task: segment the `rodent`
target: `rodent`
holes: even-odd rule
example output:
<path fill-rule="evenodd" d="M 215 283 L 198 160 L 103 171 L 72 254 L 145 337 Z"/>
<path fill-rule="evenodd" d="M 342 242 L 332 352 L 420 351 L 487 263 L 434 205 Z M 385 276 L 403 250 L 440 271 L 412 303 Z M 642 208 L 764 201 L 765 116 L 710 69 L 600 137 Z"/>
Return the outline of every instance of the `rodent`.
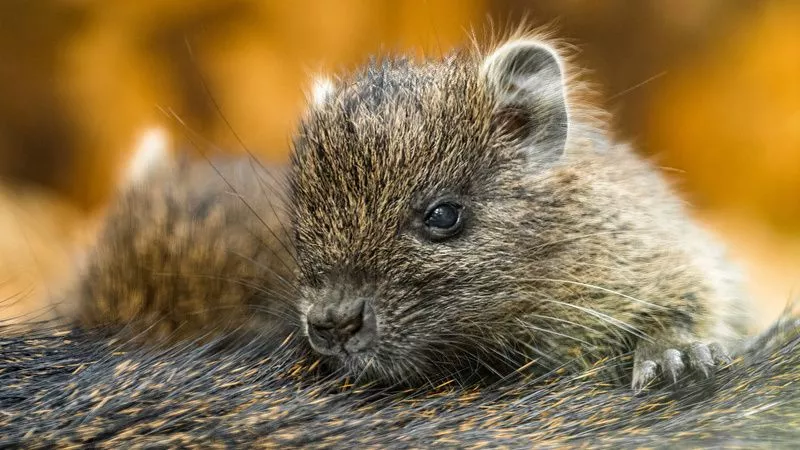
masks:
<path fill-rule="evenodd" d="M 800 323 L 797 316 L 786 316 L 717 378 L 712 390 L 705 385 L 711 381 L 652 391 L 647 396 L 634 396 L 629 387 L 598 384 L 597 370 L 615 361 L 608 360 L 576 376 L 557 376 L 544 380 L 520 379 L 505 385 L 451 385 L 392 391 L 352 386 L 352 380 L 320 375 L 314 356 L 289 343 L 277 350 L 264 352 L 258 339 L 223 351 L 210 351 L 209 346 L 182 344 L 160 349 L 144 346 L 120 351 L 120 340 L 66 328 L 43 329 L 21 334 L 0 326 L 0 412 L 0 446 L 7 448 L 241 448 L 441 448 L 795 448 L 800 436 Z"/>
<path fill-rule="evenodd" d="M 79 285 L 80 323 L 91 326 L 107 323 L 162 337 L 195 336 L 198 329 L 215 331 L 242 328 L 286 337 L 297 327 L 326 364 L 364 380 L 413 385 L 450 377 L 504 377 L 522 367 L 543 372 L 558 369 L 582 370 L 597 361 L 636 352 L 629 380 L 636 391 L 661 378 L 674 383 L 687 374 L 708 378 L 729 361 L 747 326 L 747 307 L 736 269 L 726 259 L 723 248 L 691 221 L 678 198 L 654 167 L 624 145 L 612 141 L 599 111 L 579 102 L 586 89 L 554 45 L 537 35 L 516 34 L 490 51 L 465 51 L 421 62 L 396 57 L 374 62 L 353 76 L 318 82 L 313 101 L 296 134 L 287 177 L 266 196 L 252 160 L 231 161 L 233 186 L 210 163 L 157 165 L 125 192 L 107 218 L 107 228 L 90 256 Z M 286 196 L 276 209 L 263 201 Z"/>
<path fill-rule="evenodd" d="M 797 318 L 787 317 L 716 379 L 635 397 L 628 390 L 598 382 L 597 373 L 620 363 L 614 358 L 589 355 L 585 370 L 563 376 L 563 371 L 550 372 L 550 377 L 521 379 L 506 385 L 457 385 L 429 391 L 430 385 L 401 391 L 353 387 L 350 381 L 366 372 L 376 378 L 396 379 L 407 374 L 432 380 L 459 375 L 458 364 L 488 364 L 492 355 L 482 355 L 483 345 L 510 344 L 498 349 L 511 367 L 523 341 L 487 341 L 454 320 L 439 300 L 429 305 L 403 305 L 416 309 L 416 332 L 425 324 L 433 337 L 444 335 L 456 341 L 428 342 L 442 348 L 396 347 L 398 360 L 378 360 L 375 366 L 345 366 L 344 378 L 316 377 L 317 358 L 290 333 L 276 350 L 260 339 L 212 352 L 219 336 L 211 337 L 209 345 L 171 344 L 165 348 L 119 349 L 119 336 L 97 336 L 91 330 L 62 328 L 11 333 L 0 329 L 0 372 L 4 389 L 0 395 L 0 445 L 21 447 L 93 445 L 106 448 L 125 444 L 147 446 L 314 445 L 322 447 L 385 446 L 641 446 L 641 445 L 790 445 L 798 441 L 800 392 L 795 388 L 800 359 Z M 457 57 L 419 67 L 408 62 L 391 62 L 368 70 L 366 81 L 384 78 L 391 90 L 350 103 L 356 112 L 381 112 L 387 105 L 380 95 L 393 94 L 390 103 L 406 114 L 393 116 L 395 128 L 386 137 L 379 133 L 388 129 L 377 121 L 325 122 L 338 116 L 330 109 L 334 99 L 352 99 L 341 85 L 324 90 L 299 135 L 289 201 L 282 209 L 258 204 L 268 198 L 252 161 L 167 165 L 127 189 L 110 213 L 107 227 L 88 257 L 78 295 L 90 302 L 82 313 L 86 323 L 149 327 L 164 322 L 160 337 L 198 328 L 229 329 L 254 305 L 269 309 L 276 304 L 296 311 L 302 319 L 335 319 L 348 311 L 348 295 L 318 298 L 338 308 L 325 308 L 311 301 L 334 272 L 340 295 L 350 292 L 354 266 L 385 291 L 399 288 L 384 276 L 424 266 L 413 258 L 465 255 L 448 234 L 433 230 L 436 247 L 423 242 L 411 253 L 391 252 L 392 258 L 382 259 L 380 249 L 397 250 L 395 239 L 407 239 L 403 227 L 388 237 L 378 232 L 393 223 L 412 182 L 458 164 L 452 152 L 449 158 L 431 158 L 428 165 L 394 164 L 392 174 L 362 164 L 384 162 L 354 159 L 368 142 L 403 150 L 412 140 L 379 139 L 408 135 L 415 124 L 447 127 L 446 114 L 417 123 L 420 112 L 406 111 L 395 88 L 417 100 L 421 112 L 430 112 L 426 97 L 414 93 L 437 93 L 439 76 L 469 73 L 484 60 L 476 58 L 472 66 L 458 63 Z M 591 260 L 580 268 L 597 266 L 631 254 L 610 254 L 611 250 L 625 249 L 606 245 L 616 243 L 570 232 L 590 224 L 602 229 L 606 215 L 596 214 L 603 206 L 620 206 L 607 199 L 586 214 L 594 223 L 586 223 L 584 215 L 562 215 L 597 180 L 616 195 L 612 200 L 628 200 L 653 207 L 626 219 L 650 220 L 660 234 L 651 234 L 623 219 L 634 212 L 613 207 L 614 224 L 620 221 L 633 229 L 612 228 L 608 234 L 642 232 L 647 239 L 636 241 L 630 234 L 626 236 L 642 246 L 633 266 L 611 266 L 625 273 L 628 285 L 618 274 L 608 280 L 638 292 L 652 280 L 651 290 L 672 294 L 676 279 L 662 281 L 643 268 L 653 267 L 663 271 L 665 261 L 683 262 L 686 242 L 700 246 L 694 239 L 670 241 L 679 230 L 700 233 L 681 212 L 676 200 L 653 170 L 625 149 L 608 143 L 607 155 L 616 155 L 621 167 L 607 167 L 590 157 L 574 176 L 552 173 L 568 154 L 534 167 L 540 170 L 536 181 L 549 181 L 560 189 L 530 191 L 528 173 L 485 174 L 479 180 L 518 181 L 497 187 L 499 198 L 464 193 L 446 199 L 473 216 L 460 216 L 465 233 L 497 217 L 476 215 L 489 206 L 502 215 L 504 221 L 492 220 L 494 227 L 531 213 L 529 199 L 541 191 L 549 195 L 528 223 L 537 233 L 530 238 L 547 253 L 523 267 L 538 274 L 532 263 L 571 260 L 579 252 Z M 508 266 L 497 255 L 513 257 L 518 250 L 503 240 L 489 240 L 510 230 L 520 232 L 520 226 L 489 230 L 478 243 L 499 251 L 492 260 L 480 261 L 479 269 L 498 264 L 490 273 L 469 273 L 457 278 L 442 272 L 416 274 L 423 280 L 406 293 L 426 300 L 459 299 L 446 292 L 455 280 L 469 285 L 454 292 L 487 299 L 481 292 L 508 281 L 540 281 L 503 272 Z M 322 140 L 322 144 L 340 143 L 347 152 L 331 159 L 325 145 L 314 149 L 319 157 L 313 169 L 298 167 L 316 134 L 354 131 L 359 140 Z M 709 298 L 679 299 L 697 301 L 696 310 L 678 311 L 690 331 L 705 339 L 701 323 L 724 318 L 720 311 L 708 311 Z M 502 111 L 503 122 L 499 129 L 488 124 L 485 138 L 501 131 L 525 140 L 529 136 L 504 121 L 525 127 L 527 110 Z M 397 314 L 373 296 L 360 304 L 375 318 L 373 339 L 384 339 L 388 314 Z M 264 280 L 289 280 L 296 269 L 302 278 L 297 305 Z M 298 225 L 293 228 L 300 253 L 273 236 L 283 218 L 282 211 Z M 671 267 L 677 280 L 696 291 L 717 278 L 684 272 L 685 268 Z M 467 120 L 474 111 L 467 102 L 452 134 L 457 140 L 481 122 Z M 619 341 L 604 343 L 609 354 L 623 353 L 636 347 L 634 338 L 620 331 Z M 490 312 L 478 325 L 492 326 L 492 302 L 471 304 L 476 312 Z M 646 253 L 653 247 L 669 253 L 662 239 L 677 246 L 674 259 Z M 604 305 L 617 316 L 638 318 L 642 311 Z M 425 83 L 392 85 L 392 77 L 429 77 Z M 239 318 L 197 315 L 215 305 Z M 442 130 L 429 136 L 429 143 L 455 145 Z M 379 182 L 393 184 L 393 202 L 375 202 L 386 194 Z M 650 201 L 641 192 L 627 193 L 614 190 L 636 186 L 656 195 Z M 553 355 L 566 359 L 564 341 L 552 342 Z M 580 239 L 581 248 L 542 238 Z M 319 262 L 341 258 L 338 274 Z M 284 326 L 259 321 L 252 328 L 263 330 Z M 432 224 L 453 216 L 444 210 L 433 215 Z M 264 264 L 239 266 L 233 256 Z M 607 339 L 607 334 L 580 335 L 582 340 Z M 730 304 L 732 329 L 741 317 Z M 487 152 L 485 163 L 499 164 L 495 153 Z M 304 185 L 304 175 L 328 175 Z M 365 125 L 375 127 L 376 134 L 357 134 Z M 442 355 L 441 366 L 420 358 Z M 718 263 L 714 252 L 693 253 Z M 474 260 L 451 262 L 465 271 Z M 339 201 L 359 207 L 330 210 Z M 349 323 L 353 335 L 370 328 Z M 466 89 L 478 82 L 474 77 L 461 79 Z M 577 285 L 555 292 L 578 295 Z M 349 181 L 362 181 L 355 197 Z M 352 221 L 361 226 L 325 229 Z M 557 317 L 559 323 L 577 322 L 574 317 Z M 533 330 L 540 337 L 548 336 L 548 328 Z M 515 284 L 506 294 L 525 292 Z M 476 92 L 468 89 L 463 94 L 475 101 Z M 271 250 L 257 253 L 266 239 Z M 603 135 L 586 128 L 592 140 Z M 594 150 L 592 141 L 576 150 Z M 463 96 L 444 103 L 453 108 Z M 327 190 L 327 199 L 310 189 Z M 296 256 L 301 261 L 297 269 L 290 267 Z M 513 246 L 533 245 L 516 239 Z M 322 209 L 309 208 L 315 198 Z M 353 162 L 347 171 L 336 165 Z M 503 168 L 515 168 L 512 157 Z M 283 313 L 266 313 L 267 317 L 283 317 Z"/>
<path fill-rule="evenodd" d="M 630 382 L 637 391 L 657 380 L 675 382 L 686 375 L 705 379 L 726 363 L 747 330 L 748 306 L 738 269 L 727 259 L 724 247 L 691 220 L 681 201 L 655 167 L 607 133 L 602 112 L 579 101 L 586 88 L 556 44 L 537 34 L 517 33 L 487 52 L 476 48 L 418 62 L 401 56 L 376 59 L 357 73 L 318 81 L 315 96 L 296 133 L 291 160 L 289 204 L 297 261 L 302 331 L 327 363 L 364 380 L 414 384 L 457 374 L 472 376 L 477 370 L 503 377 L 519 368 L 580 370 L 598 360 L 635 352 Z"/>
<path fill-rule="evenodd" d="M 189 151 L 170 153 L 163 149 L 122 182 L 119 195 L 104 214 L 103 225 L 96 240 L 81 260 L 73 285 L 66 296 L 77 303 L 69 314 L 83 328 L 104 327 L 116 333 L 123 331 L 138 341 L 167 342 L 231 332 L 273 333 L 282 339 L 296 327 L 294 266 L 283 196 L 284 167 L 266 166 L 248 157 L 216 155 L 213 159 L 192 158 Z"/>

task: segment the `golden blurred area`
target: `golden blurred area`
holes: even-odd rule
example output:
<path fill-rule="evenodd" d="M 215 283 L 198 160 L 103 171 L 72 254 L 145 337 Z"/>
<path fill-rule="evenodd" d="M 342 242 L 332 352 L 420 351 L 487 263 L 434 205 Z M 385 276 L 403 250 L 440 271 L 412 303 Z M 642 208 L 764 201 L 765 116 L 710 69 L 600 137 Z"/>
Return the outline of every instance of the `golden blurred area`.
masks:
<path fill-rule="evenodd" d="M 267 159 L 283 159 L 312 74 L 350 70 L 374 54 L 393 50 L 435 55 L 468 41 L 470 29 L 485 30 L 491 18 L 495 25 L 516 24 L 525 15 L 532 24 L 551 24 L 580 49 L 578 60 L 602 86 L 605 106 L 613 112 L 618 135 L 658 161 L 696 207 L 697 214 L 726 239 L 753 277 L 753 290 L 764 309 L 762 324 L 773 317 L 800 284 L 800 82 L 800 3 L 792 1 L 692 0 L 659 1 L 523 0 L 316 1 L 216 0 L 6 0 L 0 4 L 0 231 L 0 295 L 10 299 L 0 318 L 33 313 L 57 281 L 75 262 L 141 133 L 150 126 L 169 129 L 177 146 L 202 151 L 242 152 L 245 147 Z"/>

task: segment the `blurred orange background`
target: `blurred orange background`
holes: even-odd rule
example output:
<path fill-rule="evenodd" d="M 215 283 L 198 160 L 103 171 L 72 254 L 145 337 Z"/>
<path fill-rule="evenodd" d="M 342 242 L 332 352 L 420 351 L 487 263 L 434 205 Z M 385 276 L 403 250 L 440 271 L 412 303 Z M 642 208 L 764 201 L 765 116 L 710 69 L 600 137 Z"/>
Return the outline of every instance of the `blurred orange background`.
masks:
<path fill-rule="evenodd" d="M 484 30 L 491 19 L 496 25 L 515 24 L 526 16 L 532 24 L 555 25 L 562 36 L 580 48 L 578 60 L 602 86 L 604 104 L 613 112 L 619 137 L 633 141 L 642 153 L 657 158 L 694 206 L 698 216 L 730 243 L 732 251 L 752 276 L 752 289 L 761 306 L 761 324 L 771 320 L 800 285 L 800 1 L 691 0 L 635 1 L 552 0 L 284 1 L 249 0 L 3 0 L 0 9 L 0 298 L 7 298 L 0 319 L 31 314 L 73 264 L 95 216 L 112 196 L 119 174 L 144 128 L 159 125 L 171 130 L 177 145 L 242 152 L 239 138 L 253 152 L 273 161 L 285 158 L 292 129 L 302 108 L 311 74 L 351 69 L 375 53 L 396 50 L 435 55 L 467 41 L 469 29 Z"/>

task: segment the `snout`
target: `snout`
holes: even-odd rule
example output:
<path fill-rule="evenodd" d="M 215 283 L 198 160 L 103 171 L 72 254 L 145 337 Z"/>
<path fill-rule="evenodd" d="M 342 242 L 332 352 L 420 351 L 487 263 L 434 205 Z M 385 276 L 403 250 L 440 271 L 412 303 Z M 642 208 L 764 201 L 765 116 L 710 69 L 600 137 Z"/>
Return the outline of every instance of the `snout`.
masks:
<path fill-rule="evenodd" d="M 353 297 L 349 298 L 342 298 L 337 301 L 318 301 L 309 311 L 307 315 L 308 335 L 311 346 L 320 353 L 326 355 L 353 354 L 363 352 L 371 348 L 376 340 L 377 336 L 377 321 L 370 301 L 362 297 Z"/>

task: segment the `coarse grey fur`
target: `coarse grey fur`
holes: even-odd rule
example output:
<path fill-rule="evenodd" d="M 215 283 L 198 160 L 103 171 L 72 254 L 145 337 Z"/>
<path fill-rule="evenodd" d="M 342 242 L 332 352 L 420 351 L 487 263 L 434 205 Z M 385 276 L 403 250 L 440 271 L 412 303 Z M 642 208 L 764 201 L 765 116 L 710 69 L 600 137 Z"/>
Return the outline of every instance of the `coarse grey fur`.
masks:
<path fill-rule="evenodd" d="M 554 45 L 534 35 L 516 35 L 489 51 L 463 51 L 419 62 L 403 57 L 376 59 L 358 73 L 323 82 L 297 133 L 292 160 L 290 204 L 298 263 L 302 313 L 330 302 L 365 299 L 377 319 L 377 340 L 370 349 L 327 357 L 327 362 L 365 379 L 412 383 L 458 373 L 469 377 L 480 371 L 502 376 L 524 365 L 533 369 L 578 368 L 636 350 L 632 384 L 640 390 L 660 375 L 673 383 L 685 372 L 710 377 L 745 333 L 747 315 L 738 272 L 727 260 L 723 247 L 693 222 L 677 196 L 654 166 L 608 136 L 600 114 L 578 99 L 585 89 Z M 464 231 L 452 239 L 434 242 L 426 237 L 423 219 L 430 207 L 443 199 L 463 206 Z"/>
<path fill-rule="evenodd" d="M 351 386 L 346 379 L 321 377 L 314 368 L 315 358 L 290 340 L 275 351 L 276 341 L 251 339 L 222 351 L 214 340 L 203 345 L 193 342 L 157 350 L 142 348 L 125 351 L 121 341 L 68 329 L 43 329 L 22 334 L 0 327 L 0 447 L 9 448 L 292 448 L 303 446 L 314 448 L 718 448 L 795 448 L 800 436 L 800 324 L 796 316 L 786 316 L 715 379 L 634 397 L 629 388 L 599 383 L 595 372 L 612 361 L 573 376 L 554 375 L 540 379 L 517 379 L 501 385 L 423 387 L 403 391 Z"/>
<path fill-rule="evenodd" d="M 288 177 L 288 200 L 281 182 L 249 159 L 202 164 L 162 164 L 128 187 L 108 215 L 104 232 L 88 257 L 72 295 L 80 299 L 79 320 L 85 326 L 114 325 L 158 339 L 196 335 L 198 328 L 210 332 L 242 328 L 285 336 L 299 324 L 306 335 L 310 309 L 355 298 L 368 304 L 376 339 L 359 341 L 358 351 L 325 358 L 325 363 L 362 379 L 412 385 L 444 378 L 502 377 L 523 367 L 540 373 L 559 368 L 575 371 L 635 350 L 633 373 L 618 374 L 641 390 L 660 374 L 673 383 L 685 372 L 707 378 L 724 362 L 744 331 L 747 316 L 737 272 L 726 260 L 723 248 L 695 224 L 655 167 L 609 137 L 601 113 L 580 100 L 588 90 L 554 46 L 535 35 L 515 35 L 489 51 L 471 50 L 418 62 L 403 57 L 376 60 L 354 75 L 321 83 L 297 134 Z M 440 199 L 462 205 L 464 231 L 453 239 L 431 242 L 423 224 L 424 213 Z"/>

